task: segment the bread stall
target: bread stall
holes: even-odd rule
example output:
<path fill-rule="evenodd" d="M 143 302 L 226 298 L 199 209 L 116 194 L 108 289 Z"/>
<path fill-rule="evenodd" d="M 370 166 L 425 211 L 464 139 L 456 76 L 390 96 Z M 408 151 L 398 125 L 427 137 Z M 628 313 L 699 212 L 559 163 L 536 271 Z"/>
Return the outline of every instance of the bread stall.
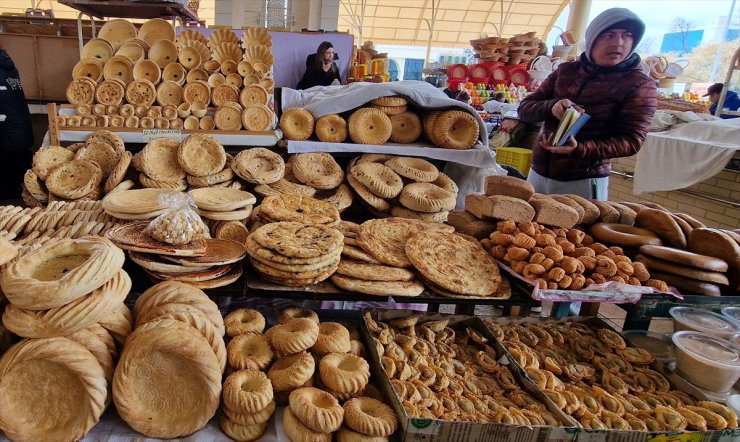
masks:
<path fill-rule="evenodd" d="M 69 104 L 50 104 L 50 144 L 37 151 L 23 181 L 23 205 L 0 206 L 0 283 L 3 313 L 0 364 L 0 428 L 9 440 L 105 440 L 194 438 L 204 440 L 504 440 L 650 440 L 673 436 L 733 441 L 739 430 L 725 399 L 683 383 L 692 362 L 664 372 L 648 351 L 636 349 L 606 325 L 592 318 L 524 320 L 512 317 L 546 300 L 613 302 L 659 299 L 673 302 L 679 291 L 659 264 L 687 259 L 711 268 L 692 275 L 725 296 L 736 271 L 733 250 L 719 258 L 711 248 L 691 247 L 691 236 L 726 237 L 690 224 L 690 231 L 664 229 L 675 216 L 646 207 L 581 201 L 569 196 L 536 196 L 524 181 L 500 175 L 479 115 L 470 106 L 448 99 L 424 83 L 358 84 L 309 92 L 272 88 L 270 34 L 261 29 L 178 30 L 164 20 L 152 19 L 137 28 L 122 20 L 110 20 L 84 48 L 67 89 Z M 485 322 L 472 316 L 407 311 L 403 307 L 433 310 L 442 303 L 473 313 L 475 305 L 502 306 L 505 317 Z"/>

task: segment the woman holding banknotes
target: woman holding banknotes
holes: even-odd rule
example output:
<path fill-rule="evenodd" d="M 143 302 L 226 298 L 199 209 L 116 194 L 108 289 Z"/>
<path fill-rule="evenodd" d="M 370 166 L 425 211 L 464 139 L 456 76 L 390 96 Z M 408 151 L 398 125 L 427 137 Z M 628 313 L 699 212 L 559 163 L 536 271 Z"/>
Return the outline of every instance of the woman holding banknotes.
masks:
<path fill-rule="evenodd" d="M 529 123 L 544 122 L 533 152 L 532 166 L 528 178 L 537 192 L 547 194 L 576 194 L 589 199 L 607 200 L 608 194 L 608 179 L 611 169 L 610 159 L 635 155 L 644 141 L 657 105 L 656 82 L 641 72 L 639 55 L 634 52 L 645 31 L 645 24 L 631 11 L 621 8 L 612 8 L 598 15 L 588 26 L 585 37 L 585 50 L 577 61 L 562 63 L 542 84 L 539 89 L 525 98 L 518 109 L 519 119 Z M 553 138 L 563 116 L 570 107 L 591 117 L 575 136 L 568 137 L 561 146 Z"/>

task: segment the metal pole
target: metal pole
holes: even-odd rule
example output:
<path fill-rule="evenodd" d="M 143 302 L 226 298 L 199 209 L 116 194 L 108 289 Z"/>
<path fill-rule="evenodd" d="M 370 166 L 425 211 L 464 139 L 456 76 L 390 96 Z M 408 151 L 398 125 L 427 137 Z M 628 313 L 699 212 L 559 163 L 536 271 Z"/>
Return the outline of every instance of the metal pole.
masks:
<path fill-rule="evenodd" d="M 716 53 L 714 63 L 710 77 L 710 83 L 714 83 L 718 69 L 725 40 L 726 40 L 729 26 L 733 18 L 733 14 L 736 0 L 732 0 L 730 9 L 727 20 L 725 24 L 721 39 Z"/>

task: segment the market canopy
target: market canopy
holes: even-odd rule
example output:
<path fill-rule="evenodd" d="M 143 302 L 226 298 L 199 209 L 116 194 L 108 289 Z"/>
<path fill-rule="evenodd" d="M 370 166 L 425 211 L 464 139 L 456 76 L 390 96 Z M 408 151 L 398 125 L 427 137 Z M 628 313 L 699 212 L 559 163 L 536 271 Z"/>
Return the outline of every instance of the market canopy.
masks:
<path fill-rule="evenodd" d="M 431 31 L 431 47 L 470 47 L 469 41 L 480 38 L 481 34 L 506 37 L 525 32 L 536 32 L 537 37 L 544 38 L 554 24 L 564 7 L 568 4 L 568 0 L 363 0 L 340 0 L 338 30 L 349 30 L 362 42 L 369 40 L 381 44 L 428 46 Z"/>

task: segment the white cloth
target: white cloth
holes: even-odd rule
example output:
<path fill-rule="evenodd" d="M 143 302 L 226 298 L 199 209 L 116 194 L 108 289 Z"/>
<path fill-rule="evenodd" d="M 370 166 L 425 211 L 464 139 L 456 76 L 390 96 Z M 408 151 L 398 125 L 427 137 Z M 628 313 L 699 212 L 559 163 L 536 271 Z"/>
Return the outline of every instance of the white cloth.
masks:
<path fill-rule="evenodd" d="M 734 119 L 690 122 L 661 133 L 648 133 L 645 143 L 637 154 L 634 178 L 634 193 L 638 194 L 647 192 L 666 191 L 685 188 L 710 178 L 720 172 L 740 147 L 740 118 Z"/>
<path fill-rule="evenodd" d="M 575 194 L 587 199 L 594 199 L 602 201 L 608 200 L 608 187 L 609 177 L 597 178 L 593 178 L 570 181 L 560 181 L 552 179 L 539 175 L 532 169 L 530 169 L 527 180 L 534 187 L 536 192 L 544 194 Z"/>
<path fill-rule="evenodd" d="M 423 148 L 406 145 L 394 149 L 393 145 L 375 146 L 310 142 L 288 142 L 288 153 L 313 151 L 390 153 L 421 156 L 448 161 L 444 171 L 457 183 L 460 190 L 458 195 L 457 208 L 464 208 L 464 196 L 470 193 L 483 191 L 485 177 L 492 175 L 507 175 L 506 171 L 495 162 L 495 153 L 488 148 L 488 137 L 485 125 L 479 114 L 469 105 L 450 98 L 437 88 L 428 83 L 419 81 L 399 81 L 387 83 L 354 83 L 344 86 L 319 86 L 305 90 L 282 89 L 281 104 L 283 110 L 294 107 L 301 107 L 309 111 L 317 119 L 325 115 L 345 112 L 362 106 L 373 99 L 385 96 L 403 95 L 415 105 L 425 109 L 443 109 L 458 108 L 474 115 L 479 125 L 479 143 L 474 148 L 464 151 L 436 148 Z"/>
<path fill-rule="evenodd" d="M 294 107 L 301 107 L 309 111 L 317 119 L 325 115 L 345 112 L 362 106 L 374 99 L 385 96 L 402 95 L 406 97 L 414 104 L 421 108 L 430 109 L 458 108 L 474 115 L 479 125 L 479 138 L 483 147 L 488 148 L 488 138 L 484 123 L 476 111 L 470 105 L 450 98 L 437 88 L 427 82 L 417 81 L 397 81 L 399 82 L 377 83 L 356 82 L 345 86 L 319 86 L 304 90 L 295 90 L 283 87 L 281 97 L 283 110 Z M 493 159 L 493 153 L 489 151 L 489 156 Z"/>
<path fill-rule="evenodd" d="M 706 121 L 719 120 L 719 118 L 708 114 L 697 114 L 691 111 L 683 111 L 657 110 L 651 121 L 650 132 L 658 132 L 671 129 L 681 124 L 698 121 Z"/>

